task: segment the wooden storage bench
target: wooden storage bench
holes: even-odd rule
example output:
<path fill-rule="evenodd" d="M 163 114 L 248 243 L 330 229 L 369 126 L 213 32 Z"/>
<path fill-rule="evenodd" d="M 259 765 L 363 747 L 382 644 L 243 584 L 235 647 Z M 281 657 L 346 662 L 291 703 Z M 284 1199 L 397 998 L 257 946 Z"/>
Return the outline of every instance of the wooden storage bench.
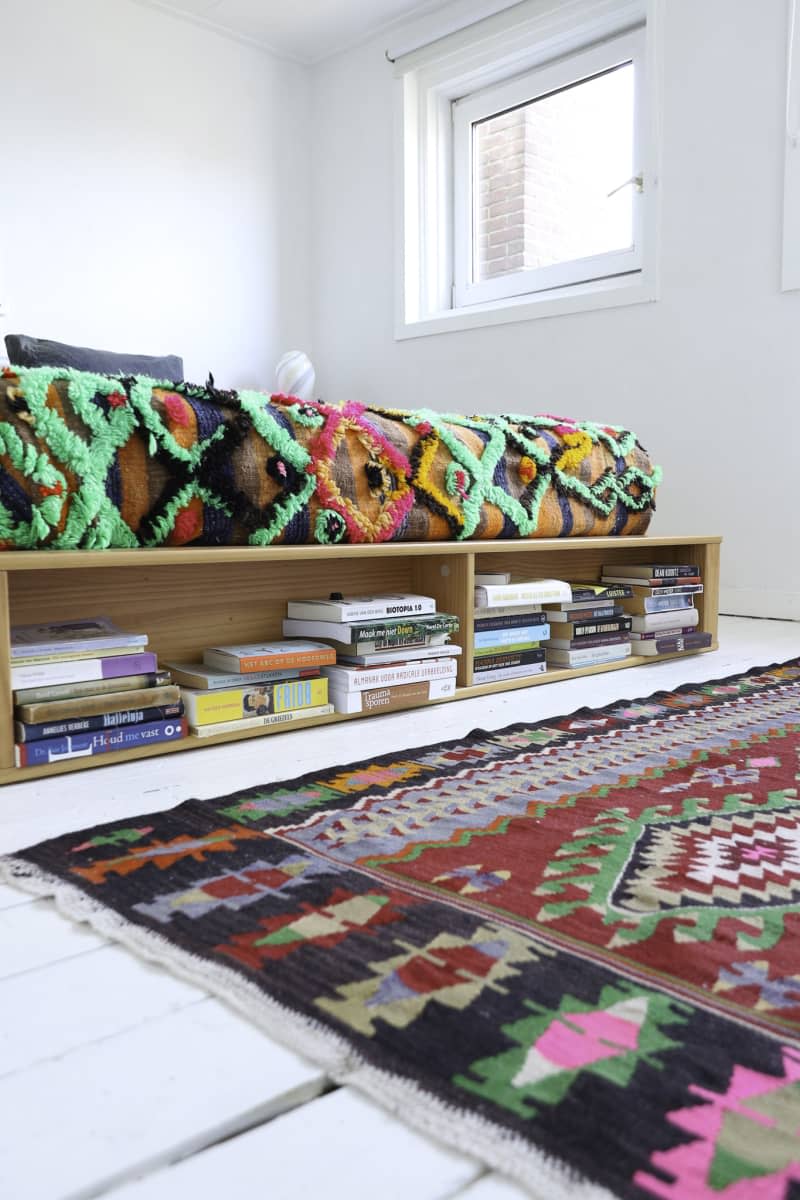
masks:
<path fill-rule="evenodd" d="M 717 648 L 718 591 L 720 538 L 633 536 L 506 541 L 399 543 L 333 546 L 207 547 L 143 550 L 5 552 L 0 562 L 0 785 L 40 776 L 100 767 L 128 759 L 169 753 L 287 730 L 281 725 L 116 752 L 34 768 L 15 768 L 9 657 L 9 625 L 107 614 L 124 629 L 147 633 L 160 661 L 199 660 L 205 646 L 262 641 L 281 637 L 287 599 L 325 595 L 334 590 L 347 594 L 415 591 L 436 597 L 438 609 L 458 615 L 461 630 L 451 639 L 461 645 L 455 700 L 583 675 L 653 663 L 654 657 L 633 656 L 618 662 L 570 670 L 553 670 L 528 678 L 477 685 L 473 683 L 472 637 L 474 572 L 509 570 L 519 577 L 598 581 L 603 564 L 634 564 L 654 561 L 699 563 L 705 591 L 696 598 L 700 616 L 698 629 L 712 634 L 711 650 Z M 334 715 L 292 723 L 291 729 L 369 717 Z"/>

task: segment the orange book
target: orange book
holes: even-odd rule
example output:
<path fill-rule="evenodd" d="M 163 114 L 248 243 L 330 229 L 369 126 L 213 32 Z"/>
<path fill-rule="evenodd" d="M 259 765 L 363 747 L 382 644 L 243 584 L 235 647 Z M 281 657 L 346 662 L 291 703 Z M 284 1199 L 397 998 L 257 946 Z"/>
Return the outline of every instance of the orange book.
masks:
<path fill-rule="evenodd" d="M 332 665 L 336 660 L 336 650 L 325 643 L 296 639 L 259 644 L 223 646 L 210 648 L 204 651 L 203 660 L 206 665 L 224 670 L 243 674 L 269 670 Z"/>

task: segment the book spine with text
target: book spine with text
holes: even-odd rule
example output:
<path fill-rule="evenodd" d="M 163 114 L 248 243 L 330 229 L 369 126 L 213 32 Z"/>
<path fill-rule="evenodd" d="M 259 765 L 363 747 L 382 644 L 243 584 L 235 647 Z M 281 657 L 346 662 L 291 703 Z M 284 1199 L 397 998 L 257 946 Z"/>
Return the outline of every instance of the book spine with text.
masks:
<path fill-rule="evenodd" d="M 517 626 L 499 630 L 476 631 L 474 635 L 474 646 L 476 650 L 512 645 L 529 642 L 534 643 L 545 640 L 550 636 L 550 628 L 548 624 L 540 624 L 525 626 Z"/>
<path fill-rule="evenodd" d="M 546 669 L 546 662 L 542 661 L 513 667 L 500 667 L 489 670 L 475 677 L 475 684 L 483 684 L 524 678 L 545 673 Z"/>
<path fill-rule="evenodd" d="M 165 721 L 182 716 L 184 711 L 182 703 L 172 704 L 103 714 L 91 717 L 70 719 L 59 722 L 34 724 L 16 721 L 14 727 L 16 742 L 23 743 L 37 741 L 47 738 L 58 738 L 67 735 L 158 721 Z"/>
<path fill-rule="evenodd" d="M 97 680 L 154 672 L 158 669 L 156 655 L 149 651 L 137 654 L 88 659 L 72 660 L 26 666 L 11 666 L 11 685 L 13 689 L 18 689 L 45 685 Z"/>
<path fill-rule="evenodd" d="M 592 636 L 607 633 L 629 633 L 632 626 L 632 617 L 626 616 L 603 621 L 561 622 L 551 622 L 551 637 L 573 638 L 584 636 Z"/>
<path fill-rule="evenodd" d="M 323 668 L 323 674 L 329 678 L 332 690 L 340 691 L 358 691 L 370 688 L 452 676 L 456 674 L 457 665 L 455 657 L 384 667 L 368 668 L 336 666 Z"/>
<path fill-rule="evenodd" d="M 475 676 L 481 676 L 496 669 L 536 664 L 545 661 L 546 654 L 544 647 L 538 647 L 534 649 L 518 652 L 500 653 L 484 658 L 475 659 L 473 669 Z"/>
<path fill-rule="evenodd" d="M 198 738 L 208 737 L 271 726 L 283 726 L 314 719 L 332 714 L 334 710 L 333 703 L 327 703 L 317 706 L 245 718 L 238 720 L 194 726 L 190 726 L 191 733 Z"/>
<path fill-rule="evenodd" d="M 164 670 L 150 673 L 118 677 L 112 679 L 65 683 L 46 686 L 19 689 L 15 691 L 14 696 L 16 704 L 27 704 L 77 699 L 83 697 L 96 697 L 109 693 L 138 690 L 168 685 L 170 681 L 170 673 Z"/>
<path fill-rule="evenodd" d="M 184 716 L 173 720 L 152 722 L 104 731 L 97 731 L 40 740 L 28 743 L 15 744 L 15 764 L 20 767 L 42 766 L 82 757 L 92 757 L 116 751 L 143 747 L 148 745 L 179 740 L 186 736 L 187 724 Z"/>
<path fill-rule="evenodd" d="M 546 655 L 547 662 L 554 667 L 558 666 L 571 667 L 599 665 L 620 660 L 631 655 L 631 643 L 626 641 L 620 644 L 584 649 L 568 650 L 548 649 Z"/>
<path fill-rule="evenodd" d="M 451 697 L 455 694 L 455 676 L 445 678 L 350 692 L 331 691 L 331 698 L 337 712 L 345 714 L 365 712 L 383 712 L 401 709 L 417 703 L 425 703 Z"/>

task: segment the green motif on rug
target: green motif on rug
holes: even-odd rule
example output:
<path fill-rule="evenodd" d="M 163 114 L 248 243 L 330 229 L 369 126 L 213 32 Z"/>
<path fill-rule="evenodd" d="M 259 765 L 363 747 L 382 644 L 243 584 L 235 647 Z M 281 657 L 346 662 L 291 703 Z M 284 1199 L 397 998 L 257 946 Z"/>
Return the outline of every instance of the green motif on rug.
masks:
<path fill-rule="evenodd" d="M 524 1005 L 532 1014 L 502 1028 L 502 1032 L 514 1045 L 510 1050 L 472 1063 L 469 1074 L 456 1076 L 453 1083 L 483 1098 L 498 1104 L 522 1117 L 535 1116 L 540 1105 L 554 1106 L 562 1101 L 576 1080 L 585 1073 L 596 1075 L 623 1088 L 629 1084 L 638 1065 L 643 1062 L 658 1070 L 663 1069 L 662 1053 L 681 1044 L 665 1034 L 664 1028 L 681 1027 L 689 1008 L 662 995 L 624 984 L 603 987 L 595 1006 L 566 993 L 555 1011 L 527 1000 Z"/>

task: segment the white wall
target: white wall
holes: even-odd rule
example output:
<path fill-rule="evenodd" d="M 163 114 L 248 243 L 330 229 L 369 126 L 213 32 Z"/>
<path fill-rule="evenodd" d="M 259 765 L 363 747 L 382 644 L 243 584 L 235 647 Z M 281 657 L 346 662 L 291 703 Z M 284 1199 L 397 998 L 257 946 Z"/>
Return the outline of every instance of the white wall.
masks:
<path fill-rule="evenodd" d="M 653 533 L 723 533 L 723 609 L 737 613 L 800 617 L 800 538 L 798 532 L 800 403 L 800 293 L 781 295 L 779 289 L 786 19 L 783 0 L 664 0 L 664 51 L 662 291 L 657 303 L 394 342 L 393 337 L 393 208 L 398 192 L 392 173 L 392 76 L 380 39 L 332 59 L 314 70 L 313 151 L 314 348 L 323 397 L 470 412 L 510 410 L 556 412 L 632 426 L 665 471 Z"/>
<path fill-rule="evenodd" d="M 9 311 L 0 329 L 136 353 L 176 353 L 184 355 L 187 378 L 203 382 L 210 369 L 221 386 L 271 386 L 275 361 L 284 349 L 309 343 L 308 178 L 308 71 L 128 0 L 2 0 L 0 10 L 3 103 L 0 118 L 0 299 Z"/>

